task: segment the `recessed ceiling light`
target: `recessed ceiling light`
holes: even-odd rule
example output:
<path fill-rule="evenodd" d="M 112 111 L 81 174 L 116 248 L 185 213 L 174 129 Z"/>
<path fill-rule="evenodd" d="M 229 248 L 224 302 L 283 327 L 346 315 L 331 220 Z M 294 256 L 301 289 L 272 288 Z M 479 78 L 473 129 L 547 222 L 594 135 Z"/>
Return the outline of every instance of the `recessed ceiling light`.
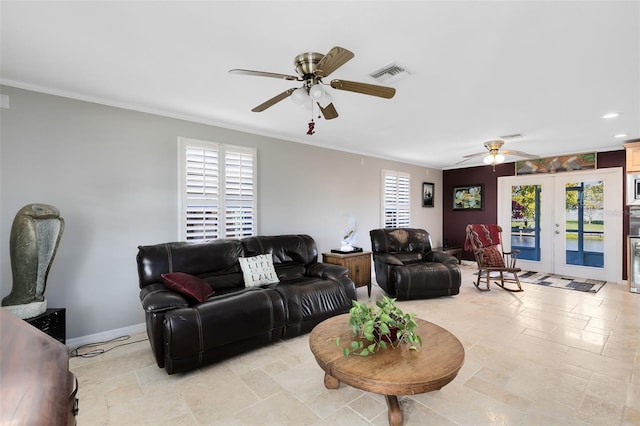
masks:
<path fill-rule="evenodd" d="M 610 119 L 619 117 L 621 114 L 617 112 L 610 112 L 612 113 L 608 113 L 602 116 L 603 119 Z"/>
<path fill-rule="evenodd" d="M 628 136 L 628 134 L 624 133 L 619 133 L 621 134 L 617 134 L 613 137 L 618 138 L 624 138 Z"/>

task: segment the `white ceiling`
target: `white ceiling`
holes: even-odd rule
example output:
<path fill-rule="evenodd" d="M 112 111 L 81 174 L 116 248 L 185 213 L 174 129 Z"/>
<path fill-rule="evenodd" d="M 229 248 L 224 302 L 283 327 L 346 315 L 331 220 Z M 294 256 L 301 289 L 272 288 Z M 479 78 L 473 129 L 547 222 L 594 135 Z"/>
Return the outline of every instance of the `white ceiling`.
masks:
<path fill-rule="evenodd" d="M 463 156 L 484 151 L 483 142 L 519 132 L 523 137 L 507 141 L 505 147 L 545 157 L 558 154 L 621 149 L 623 141 L 640 137 L 640 1 L 413 1 L 287 2 L 275 1 L 66 2 L 1 1 L 1 82 L 13 86 L 193 120 L 289 140 L 443 169 L 483 164 L 481 157 L 456 166 Z M 241 68 L 294 75 L 293 58 L 307 51 L 325 53 L 335 45 L 354 51 L 356 57 L 330 75 L 335 78 L 378 84 L 368 74 L 394 61 L 413 72 L 413 76 L 393 84 L 398 94 L 391 100 L 330 89 L 339 117 L 329 121 L 316 118 L 315 135 L 305 135 L 311 113 L 287 99 L 258 114 L 250 109 L 298 83 L 284 80 L 228 74 L 228 69 Z M 605 120 L 600 116 L 613 110 L 623 114 L 617 119 Z M 623 132 L 629 136 L 613 138 Z"/>

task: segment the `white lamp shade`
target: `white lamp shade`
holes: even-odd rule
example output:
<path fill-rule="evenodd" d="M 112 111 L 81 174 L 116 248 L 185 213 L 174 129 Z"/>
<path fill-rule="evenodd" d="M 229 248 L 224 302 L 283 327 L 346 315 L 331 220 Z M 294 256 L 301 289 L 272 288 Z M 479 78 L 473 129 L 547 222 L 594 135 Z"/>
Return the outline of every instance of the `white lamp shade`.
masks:
<path fill-rule="evenodd" d="M 309 96 L 313 99 L 317 101 L 318 100 L 325 94 L 325 90 L 323 88 L 320 84 L 315 84 L 309 88 Z"/>
<path fill-rule="evenodd" d="M 309 100 L 309 96 L 304 88 L 298 88 L 292 92 L 291 97 L 292 101 L 297 105 L 303 105 L 308 98 Z"/>
<path fill-rule="evenodd" d="M 330 94 L 326 92 L 324 92 L 324 95 L 317 100 L 318 104 L 322 107 L 324 108 L 328 106 L 328 105 L 332 103 L 332 98 Z"/>
<path fill-rule="evenodd" d="M 488 165 L 495 164 L 499 164 L 505 161 L 505 159 L 504 155 L 498 153 L 496 154 L 490 154 L 486 156 L 483 160 L 484 163 Z"/>

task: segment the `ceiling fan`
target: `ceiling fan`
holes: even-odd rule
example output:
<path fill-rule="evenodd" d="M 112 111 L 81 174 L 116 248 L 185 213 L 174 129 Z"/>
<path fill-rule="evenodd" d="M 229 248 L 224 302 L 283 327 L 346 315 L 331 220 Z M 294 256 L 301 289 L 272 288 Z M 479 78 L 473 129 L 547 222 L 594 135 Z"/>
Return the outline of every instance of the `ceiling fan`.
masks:
<path fill-rule="evenodd" d="M 338 118 L 338 113 L 332 102 L 331 96 L 324 86 L 329 86 L 334 89 L 347 91 L 390 99 L 396 94 L 394 88 L 365 83 L 334 79 L 327 84 L 322 81 L 336 70 L 354 57 L 352 52 L 344 48 L 335 46 L 325 55 L 314 52 L 301 53 L 294 58 L 294 65 L 298 76 L 275 73 L 241 69 L 232 69 L 228 73 L 275 78 L 302 82 L 302 86 L 288 89 L 252 109 L 253 112 L 260 112 L 289 97 L 297 104 L 308 106 L 312 108 L 314 103 L 318 105 L 323 117 L 327 120 Z M 313 120 L 309 124 L 310 128 L 308 134 L 313 134 Z"/>
<path fill-rule="evenodd" d="M 503 150 L 501 149 L 504 144 L 504 140 L 498 139 L 483 143 L 488 152 L 481 152 L 463 156 L 464 159 L 455 164 L 459 164 L 474 158 L 484 156 L 483 162 L 488 165 L 492 165 L 495 172 L 495 165 L 505 161 L 505 155 L 510 155 L 528 158 L 536 158 L 538 157 L 521 151 L 511 150 Z"/>

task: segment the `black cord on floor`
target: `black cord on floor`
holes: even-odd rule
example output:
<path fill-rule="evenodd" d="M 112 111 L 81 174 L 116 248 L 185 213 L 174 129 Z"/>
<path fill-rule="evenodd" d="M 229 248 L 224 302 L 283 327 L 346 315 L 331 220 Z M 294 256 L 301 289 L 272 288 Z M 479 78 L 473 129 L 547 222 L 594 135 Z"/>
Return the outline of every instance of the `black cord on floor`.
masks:
<path fill-rule="evenodd" d="M 109 343 L 125 341 L 130 339 L 131 335 L 123 335 L 107 341 L 91 343 L 82 345 L 70 350 L 70 357 L 76 357 L 91 358 L 105 353 L 113 349 L 124 346 L 148 340 L 147 338 L 126 343 L 122 343 L 106 349 L 99 348 L 93 349 L 83 353 L 78 353 L 82 349 L 96 347 Z"/>

